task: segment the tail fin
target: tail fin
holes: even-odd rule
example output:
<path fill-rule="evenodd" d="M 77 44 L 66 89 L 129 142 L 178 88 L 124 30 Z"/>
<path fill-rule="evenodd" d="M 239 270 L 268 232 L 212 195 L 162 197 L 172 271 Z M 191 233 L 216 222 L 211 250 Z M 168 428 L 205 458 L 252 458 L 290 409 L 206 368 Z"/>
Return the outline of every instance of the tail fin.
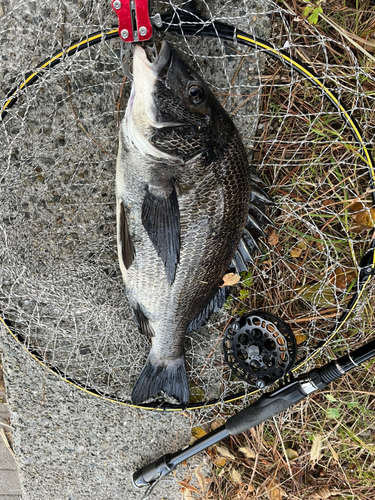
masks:
<path fill-rule="evenodd" d="M 184 354 L 179 358 L 172 360 L 159 360 L 151 351 L 148 357 L 145 365 L 132 391 L 131 399 L 133 404 L 140 404 L 162 390 L 169 395 L 177 399 L 183 407 L 186 407 L 189 401 L 189 389 L 186 371 Z"/>

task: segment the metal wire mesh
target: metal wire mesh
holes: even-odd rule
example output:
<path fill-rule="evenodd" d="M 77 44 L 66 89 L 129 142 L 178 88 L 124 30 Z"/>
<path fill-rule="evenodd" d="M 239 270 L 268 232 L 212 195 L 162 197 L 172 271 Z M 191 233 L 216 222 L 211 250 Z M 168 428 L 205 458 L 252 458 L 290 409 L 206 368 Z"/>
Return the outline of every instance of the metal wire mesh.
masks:
<path fill-rule="evenodd" d="M 127 401 L 149 351 L 149 341 L 138 333 L 125 298 L 116 252 L 115 209 L 115 162 L 118 145 L 118 129 L 130 91 L 131 79 L 124 74 L 123 63 L 131 68 L 131 49 L 121 47 L 118 38 L 88 48 L 44 72 L 36 84 L 22 92 L 0 127 L 1 142 L 0 219 L 0 312 L 28 350 L 37 353 L 64 377 L 115 400 Z M 299 341 L 299 358 L 311 353 L 335 324 L 348 299 L 348 290 L 358 274 L 358 262 L 368 246 L 369 226 L 357 227 L 356 214 L 372 216 L 366 206 L 370 199 L 367 165 L 345 122 L 321 92 L 287 64 L 282 65 L 260 49 L 253 50 L 217 39 L 157 34 L 157 41 L 167 37 L 183 57 L 203 75 L 232 117 L 241 134 L 252 164 L 269 188 L 276 205 L 271 214 L 274 222 L 262 244 L 262 253 L 233 290 L 223 310 L 211 318 L 207 327 L 186 337 L 186 352 L 193 401 L 223 400 L 228 395 L 253 388 L 234 378 L 223 361 L 221 337 L 230 316 L 260 309 L 272 312 L 290 324 Z M 210 20 L 219 20 L 265 38 L 313 66 L 328 88 L 334 89 L 360 123 L 368 146 L 373 141 L 373 97 L 361 86 L 371 78 L 359 65 L 351 51 L 313 30 L 301 30 L 287 12 L 272 3 L 228 2 L 213 5 L 204 2 L 200 6 Z M 108 29 L 117 21 L 109 7 L 93 2 L 89 8 L 82 2 L 45 1 L 11 8 L 0 18 L 0 32 L 3 48 L 1 107 L 5 104 L 6 91 L 25 78 L 25 73 L 58 49 L 97 30 Z M 371 292 L 370 288 L 360 302 L 356 318 L 347 323 L 328 346 L 334 350 L 366 339 L 372 316 L 365 311 Z M 342 53 L 342 64 L 333 64 L 328 46 Z M 162 2 L 156 6 L 159 13 L 178 7 L 173 2 Z M 30 31 L 19 30 L 17 20 L 28 16 Z M 208 409 L 197 412 L 196 419 L 207 418 Z"/>

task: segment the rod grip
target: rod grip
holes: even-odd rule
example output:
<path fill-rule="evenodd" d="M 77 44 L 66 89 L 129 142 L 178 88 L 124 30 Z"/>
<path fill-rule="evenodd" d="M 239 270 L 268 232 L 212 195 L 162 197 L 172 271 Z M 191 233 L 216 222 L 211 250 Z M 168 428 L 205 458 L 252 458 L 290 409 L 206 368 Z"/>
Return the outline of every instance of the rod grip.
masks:
<path fill-rule="evenodd" d="M 237 435 L 261 423 L 292 406 L 306 397 L 306 394 L 302 392 L 298 381 L 297 381 L 289 387 L 283 390 L 281 395 L 278 391 L 269 395 L 265 394 L 254 403 L 248 407 L 233 416 L 226 422 L 225 427 L 230 435 Z"/>

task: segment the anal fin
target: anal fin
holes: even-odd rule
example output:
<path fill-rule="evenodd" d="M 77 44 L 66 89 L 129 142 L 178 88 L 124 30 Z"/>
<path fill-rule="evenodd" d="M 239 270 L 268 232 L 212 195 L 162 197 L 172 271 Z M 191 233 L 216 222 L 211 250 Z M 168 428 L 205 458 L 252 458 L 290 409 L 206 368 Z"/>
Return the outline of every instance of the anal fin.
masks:
<path fill-rule="evenodd" d="M 137 306 L 134 310 L 133 308 L 134 319 L 136 323 L 141 334 L 143 334 L 150 338 L 154 337 L 154 332 L 150 324 L 148 319 L 145 315 L 141 309 L 141 308 L 138 303 Z"/>

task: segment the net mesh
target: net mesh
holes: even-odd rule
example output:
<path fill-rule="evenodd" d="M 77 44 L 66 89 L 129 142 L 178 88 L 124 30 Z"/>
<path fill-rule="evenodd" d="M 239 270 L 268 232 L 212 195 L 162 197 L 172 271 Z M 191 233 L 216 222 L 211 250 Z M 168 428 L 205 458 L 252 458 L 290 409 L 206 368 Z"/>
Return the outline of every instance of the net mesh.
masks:
<path fill-rule="evenodd" d="M 0 312 L 28 349 L 37 353 L 64 377 L 116 400 L 126 401 L 149 353 L 149 341 L 138 333 L 126 300 L 116 252 L 115 175 L 119 125 L 129 96 L 132 49 L 121 45 L 117 38 L 83 50 L 43 73 L 37 83 L 21 92 L 19 99 L 1 124 L 0 221 Z M 358 263 L 367 248 L 372 218 L 367 166 L 350 130 L 323 94 L 288 64 L 281 64 L 259 47 L 254 51 L 233 42 L 157 33 L 156 41 L 167 38 L 187 62 L 199 71 L 231 115 L 240 132 L 252 163 L 266 184 L 276 206 L 269 212 L 274 221 L 262 243 L 262 252 L 234 288 L 223 310 L 211 317 L 207 326 L 186 336 L 186 350 L 192 401 L 206 401 L 253 389 L 233 377 L 223 360 L 222 335 L 231 317 L 255 310 L 264 310 L 276 314 L 289 324 L 297 338 L 300 358 L 313 352 L 318 342 L 329 334 L 356 285 L 349 291 L 358 271 Z M 294 56 L 311 65 L 329 89 L 334 89 L 359 122 L 369 147 L 373 139 L 374 83 L 345 44 L 339 44 L 272 3 L 232 2 L 200 3 L 208 19 L 223 21 L 288 49 Z M 25 74 L 59 49 L 98 30 L 106 30 L 117 23 L 110 6 L 99 2 L 68 2 L 60 1 L 22 4 L 0 11 L 0 35 L 2 42 L 1 107 L 7 91 L 24 80 Z M 368 338 L 371 321 L 370 287 L 358 305 L 356 316 L 346 323 L 323 352 L 324 357 Z M 159 2 L 154 11 L 162 12 L 184 6 L 169 2 Z M 209 419 L 209 408 L 196 411 L 195 420 Z M 340 53 L 340 65 L 334 57 L 334 53 Z"/>

